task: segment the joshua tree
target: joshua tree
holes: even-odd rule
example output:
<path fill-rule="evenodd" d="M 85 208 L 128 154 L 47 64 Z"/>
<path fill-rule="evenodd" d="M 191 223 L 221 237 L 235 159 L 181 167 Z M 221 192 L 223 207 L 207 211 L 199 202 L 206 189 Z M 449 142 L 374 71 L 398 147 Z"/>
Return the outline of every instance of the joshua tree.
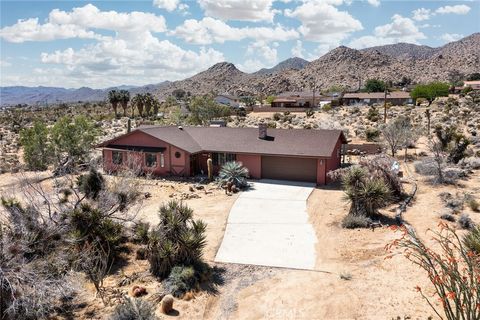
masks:
<path fill-rule="evenodd" d="M 126 116 L 127 111 L 128 103 L 130 100 L 130 92 L 127 90 L 120 90 L 118 93 L 118 95 L 119 101 L 122 106 L 124 112 L 123 113 L 124 116 Z"/>
<path fill-rule="evenodd" d="M 111 104 L 114 110 L 116 118 L 118 115 L 117 111 L 118 103 L 120 102 L 120 98 L 119 93 L 117 90 L 110 90 L 108 93 L 108 99 Z"/>

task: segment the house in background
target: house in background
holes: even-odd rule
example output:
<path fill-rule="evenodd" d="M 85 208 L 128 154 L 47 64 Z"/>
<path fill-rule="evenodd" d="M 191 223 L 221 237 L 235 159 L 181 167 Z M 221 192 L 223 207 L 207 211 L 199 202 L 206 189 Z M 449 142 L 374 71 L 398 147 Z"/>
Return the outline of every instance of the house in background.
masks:
<path fill-rule="evenodd" d="M 344 105 L 364 104 L 371 105 L 375 103 L 384 103 L 385 97 L 385 92 L 373 92 L 371 93 L 361 92 L 359 93 L 345 93 L 342 98 L 342 101 Z M 387 94 L 386 100 L 393 105 L 398 105 L 413 104 L 414 102 L 411 97 L 409 92 L 401 91 L 394 91 Z"/>
<path fill-rule="evenodd" d="M 220 104 L 229 106 L 234 108 L 238 108 L 240 105 L 240 101 L 239 97 L 227 94 L 223 94 L 221 95 L 217 95 L 214 99 L 216 102 Z"/>
<path fill-rule="evenodd" d="M 477 81 L 464 81 L 464 85 L 463 86 L 464 88 L 469 87 L 470 87 L 474 90 L 480 90 L 480 80 L 475 80 Z"/>
<path fill-rule="evenodd" d="M 319 92 L 315 92 L 315 98 L 313 92 L 285 92 L 280 94 L 275 98 L 271 104 L 271 108 L 305 108 L 318 107 L 323 104 L 328 103 L 335 104 L 335 101 L 338 101 L 338 96 L 327 96 L 323 95 Z"/>
<path fill-rule="evenodd" d="M 219 170 L 224 163 L 231 161 L 239 161 L 249 170 L 251 178 L 258 179 L 265 178 L 270 179 L 314 182 L 321 186 L 329 181 L 327 173 L 340 167 L 342 145 L 347 143 L 342 130 L 268 129 L 266 124 L 261 123 L 258 128 L 198 127 L 163 127 L 159 126 L 141 127 L 131 132 L 105 142 L 100 145 L 103 150 L 103 163 L 105 171 L 114 172 L 131 166 L 144 172 L 160 176 L 193 176 L 207 173 L 207 159 L 212 158 L 215 173 Z"/>

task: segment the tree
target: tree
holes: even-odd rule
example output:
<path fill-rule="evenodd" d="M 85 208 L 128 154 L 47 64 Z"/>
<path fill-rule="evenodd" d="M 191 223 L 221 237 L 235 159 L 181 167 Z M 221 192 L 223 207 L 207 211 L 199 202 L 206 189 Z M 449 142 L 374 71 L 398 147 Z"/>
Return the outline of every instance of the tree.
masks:
<path fill-rule="evenodd" d="M 181 89 L 176 89 L 172 91 L 172 96 L 176 98 L 177 100 L 181 100 L 185 98 L 186 94 L 185 90 Z"/>
<path fill-rule="evenodd" d="M 155 104 L 155 97 L 150 93 L 146 93 L 143 95 L 145 111 L 147 116 L 150 116 L 152 110 Z"/>
<path fill-rule="evenodd" d="M 116 118 L 118 115 L 117 110 L 118 104 L 120 101 L 119 92 L 116 90 L 110 90 L 108 93 L 108 99 L 111 104 L 114 111 Z"/>
<path fill-rule="evenodd" d="M 256 101 L 256 99 L 254 97 L 250 96 L 245 96 L 247 97 L 242 97 L 240 100 L 248 107 L 253 107 L 255 105 Z"/>
<path fill-rule="evenodd" d="M 467 81 L 476 81 L 480 80 L 480 73 L 473 73 L 469 75 L 467 79 Z"/>
<path fill-rule="evenodd" d="M 448 96 L 449 92 L 449 85 L 445 83 L 437 82 L 433 82 L 428 84 L 423 84 L 415 86 L 411 93 L 411 97 L 414 99 L 423 98 L 429 102 L 428 106 L 430 106 L 433 101 L 438 97 L 444 97 Z"/>
<path fill-rule="evenodd" d="M 189 118 L 189 122 L 197 125 L 201 124 L 205 124 L 209 121 L 216 118 L 228 117 L 231 113 L 231 107 L 221 105 L 215 102 L 213 98 L 209 96 L 204 96 L 202 97 L 194 97 L 190 103 L 188 108 L 190 112 Z"/>
<path fill-rule="evenodd" d="M 385 141 L 389 147 L 394 158 L 396 154 L 396 150 L 401 147 L 406 147 L 411 139 L 414 130 L 410 121 L 407 117 L 401 116 L 383 126 L 381 130 Z"/>
<path fill-rule="evenodd" d="M 25 162 L 30 169 L 35 170 L 46 170 L 51 160 L 52 151 L 48 141 L 49 130 L 45 124 L 39 121 L 35 121 L 32 128 L 23 129 L 20 133 L 20 143 L 23 147 L 24 152 L 23 156 Z"/>
<path fill-rule="evenodd" d="M 269 103 L 271 106 L 271 104 L 275 99 L 277 97 L 270 95 L 266 97 L 266 101 L 268 105 Z"/>
<path fill-rule="evenodd" d="M 140 116 L 143 117 L 143 113 L 145 104 L 145 97 L 143 94 L 139 93 L 140 94 L 136 94 L 132 99 L 132 106 L 137 108 L 138 111 Z"/>
<path fill-rule="evenodd" d="M 66 116 L 59 119 L 52 128 L 51 133 L 51 139 L 55 157 L 56 157 L 57 165 L 71 161 L 73 165 L 85 162 L 87 159 L 97 135 L 97 131 L 92 123 L 84 116 L 77 116 L 72 119 Z"/>
<path fill-rule="evenodd" d="M 123 114 L 125 116 L 127 115 L 127 111 L 128 103 L 130 100 L 130 92 L 127 90 L 122 90 L 118 91 L 118 99 L 124 111 Z"/>
<path fill-rule="evenodd" d="M 377 79 L 368 79 L 365 84 L 365 89 L 363 89 L 367 92 L 384 92 L 386 88 L 386 84 L 382 81 Z"/>

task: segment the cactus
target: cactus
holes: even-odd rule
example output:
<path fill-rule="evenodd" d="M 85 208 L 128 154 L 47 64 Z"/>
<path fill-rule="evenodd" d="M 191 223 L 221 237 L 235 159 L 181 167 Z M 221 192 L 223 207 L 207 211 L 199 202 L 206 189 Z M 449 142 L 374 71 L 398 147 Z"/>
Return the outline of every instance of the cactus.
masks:
<path fill-rule="evenodd" d="M 212 180 L 213 178 L 213 162 L 211 158 L 208 158 L 207 161 L 208 177 L 209 180 Z"/>

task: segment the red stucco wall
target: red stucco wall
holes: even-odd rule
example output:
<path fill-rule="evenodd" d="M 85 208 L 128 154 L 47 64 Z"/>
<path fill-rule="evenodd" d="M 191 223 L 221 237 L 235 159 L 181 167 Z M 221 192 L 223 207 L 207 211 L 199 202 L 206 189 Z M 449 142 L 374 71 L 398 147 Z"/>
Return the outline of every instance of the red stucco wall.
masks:
<path fill-rule="evenodd" d="M 341 164 L 341 151 L 342 141 L 339 139 L 337 142 L 335 147 L 332 153 L 330 158 L 326 161 L 326 173 L 329 173 L 328 172 L 339 168 Z M 331 181 L 331 180 L 327 175 L 326 179 L 326 183 L 332 182 Z"/>
<path fill-rule="evenodd" d="M 190 171 L 190 166 L 189 155 L 188 153 L 165 142 L 150 136 L 140 131 L 136 131 L 119 139 L 112 142 L 112 145 L 125 145 L 134 146 L 157 147 L 163 147 L 167 149 L 163 152 L 164 158 L 164 167 L 161 167 L 161 152 L 156 153 L 157 157 L 157 163 L 156 167 L 147 167 L 145 161 L 145 155 L 139 152 L 123 151 L 123 163 L 120 167 L 112 163 L 112 150 L 108 149 L 103 149 L 103 154 L 104 170 L 112 172 L 124 168 L 129 164 L 135 163 L 135 166 L 140 166 L 144 172 L 151 173 L 157 175 L 166 175 L 170 174 L 179 175 L 189 175 Z M 175 152 L 180 152 L 180 158 L 175 158 Z"/>
<path fill-rule="evenodd" d="M 237 154 L 236 156 L 236 160 L 244 165 L 249 171 L 250 177 L 254 179 L 260 179 L 261 177 L 261 156 L 259 155 L 247 154 Z"/>

